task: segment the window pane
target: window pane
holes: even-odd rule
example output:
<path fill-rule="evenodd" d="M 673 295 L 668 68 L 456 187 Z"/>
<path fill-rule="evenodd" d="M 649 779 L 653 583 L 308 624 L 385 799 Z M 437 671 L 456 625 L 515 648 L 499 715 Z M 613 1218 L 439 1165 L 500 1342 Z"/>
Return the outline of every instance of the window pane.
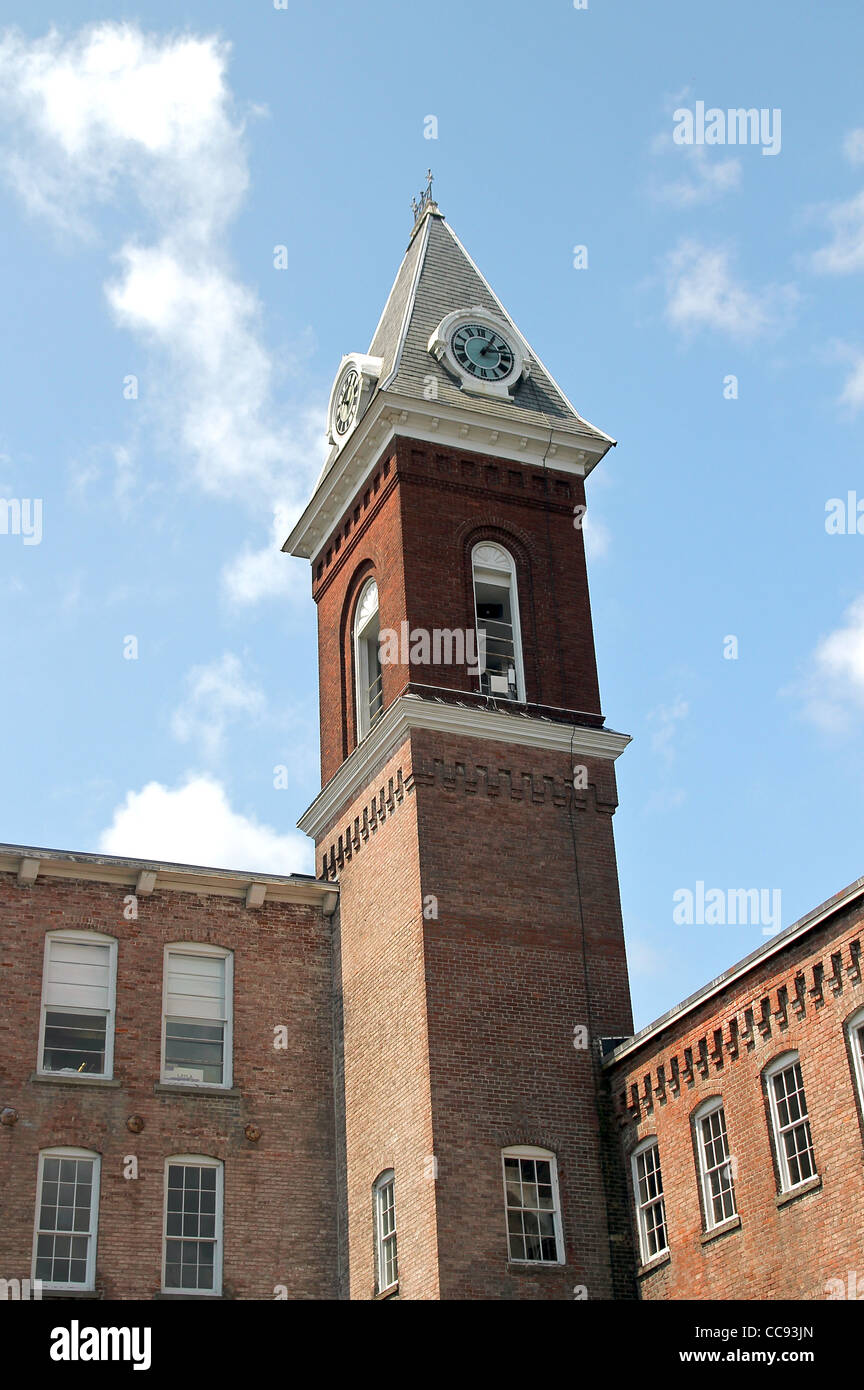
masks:
<path fill-rule="evenodd" d="M 105 1044 L 107 1024 L 107 1014 L 88 1014 L 47 1010 L 45 1018 L 45 1027 L 42 1066 L 45 1071 L 70 1071 L 102 1074 L 105 1070 Z"/>
<path fill-rule="evenodd" d="M 165 1074 L 167 1078 L 212 1084 L 223 1084 L 223 1070 L 224 1023 L 202 1024 L 183 1019 L 167 1018 L 165 1026 Z"/>

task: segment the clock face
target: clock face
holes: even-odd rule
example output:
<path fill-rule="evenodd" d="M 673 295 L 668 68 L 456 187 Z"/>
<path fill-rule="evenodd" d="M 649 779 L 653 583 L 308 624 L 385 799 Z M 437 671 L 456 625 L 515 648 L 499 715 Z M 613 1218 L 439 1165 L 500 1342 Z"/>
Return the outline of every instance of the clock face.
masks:
<path fill-rule="evenodd" d="M 345 434 L 351 425 L 357 410 L 361 388 L 360 376 L 355 368 L 351 368 L 346 374 L 341 384 L 334 408 L 334 418 L 333 422 L 336 433 L 341 436 Z"/>
<path fill-rule="evenodd" d="M 466 323 L 457 328 L 450 341 L 450 347 L 457 362 L 463 370 L 480 380 L 500 381 L 511 373 L 514 365 L 514 353 L 505 339 L 493 329 L 476 323 Z"/>

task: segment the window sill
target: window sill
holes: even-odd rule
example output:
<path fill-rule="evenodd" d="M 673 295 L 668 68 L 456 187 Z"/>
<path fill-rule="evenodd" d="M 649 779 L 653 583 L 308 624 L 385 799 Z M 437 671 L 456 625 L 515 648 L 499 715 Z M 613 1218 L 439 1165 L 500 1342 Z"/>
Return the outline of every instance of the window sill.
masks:
<path fill-rule="evenodd" d="M 507 1264 L 508 1274 L 530 1274 L 553 1271 L 561 1271 L 567 1268 L 566 1262 L 536 1261 L 538 1262 L 509 1260 Z"/>
<path fill-rule="evenodd" d="M 223 1301 L 227 1299 L 229 1295 L 200 1292 L 162 1292 L 155 1293 L 152 1297 L 152 1301 L 195 1301 L 201 1303 Z"/>
<path fill-rule="evenodd" d="M 385 1301 L 389 1299 L 399 1298 L 399 1282 L 382 1291 L 376 1292 L 373 1296 L 373 1301 Z"/>
<path fill-rule="evenodd" d="M 737 1215 L 710 1229 L 701 1236 L 701 1244 L 704 1246 L 740 1228 L 742 1224 L 740 1214 Z"/>
<path fill-rule="evenodd" d="M 70 1085 L 78 1087 L 88 1087 L 120 1088 L 121 1082 L 117 1079 L 90 1076 L 86 1074 L 70 1073 L 41 1073 L 35 1072 L 30 1075 L 29 1079 L 31 1083 L 55 1085 Z"/>
<path fill-rule="evenodd" d="M 822 1185 L 822 1177 L 818 1174 L 808 1181 L 778 1195 L 775 1200 L 776 1207 L 780 1209 L 796 1200 L 800 1197 L 820 1189 Z"/>
<path fill-rule="evenodd" d="M 671 1262 L 671 1252 L 667 1250 L 661 1254 L 657 1255 L 647 1262 L 638 1266 L 636 1272 L 636 1277 L 640 1279 L 649 1276 L 659 1269 Z"/>
<path fill-rule="evenodd" d="M 202 1096 L 209 1098 L 214 1097 L 221 1097 L 237 1099 L 241 1098 L 241 1091 L 237 1088 L 228 1088 L 210 1085 L 198 1085 L 185 1083 L 155 1082 L 154 1087 L 154 1095 L 163 1095 Z"/>
<path fill-rule="evenodd" d="M 71 1290 L 49 1289 L 43 1289 L 40 1301 L 61 1300 L 99 1300 L 101 1295 L 94 1290 Z"/>

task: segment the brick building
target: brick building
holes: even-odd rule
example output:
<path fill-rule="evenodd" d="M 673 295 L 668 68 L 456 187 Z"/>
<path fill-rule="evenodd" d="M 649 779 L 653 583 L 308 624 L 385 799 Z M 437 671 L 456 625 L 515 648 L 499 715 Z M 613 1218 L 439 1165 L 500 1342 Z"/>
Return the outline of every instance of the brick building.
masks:
<path fill-rule="evenodd" d="M 681 1296 L 731 1240 L 759 1241 L 749 1192 L 712 1241 L 700 1243 L 685 1168 L 694 1151 L 684 1115 L 690 1086 L 714 1083 L 717 990 L 685 1013 L 695 1031 L 671 1080 L 678 1013 L 633 1039 L 612 823 L 617 797 L 614 764 L 629 739 L 607 727 L 600 703 L 583 540 L 584 480 L 615 441 L 581 417 L 548 374 L 427 194 L 368 352 L 344 357 L 330 395 L 328 460 L 284 549 L 309 561 L 318 616 L 322 789 L 300 822 L 315 843 L 315 878 L 258 875 L 10 847 L 0 853 L 3 994 L 0 1186 L 13 1212 L 0 1234 L 0 1272 L 38 1277 L 59 1296 L 527 1300 Z M 638 1270 L 628 1169 L 632 1150 L 648 1187 L 663 1173 L 671 1258 L 658 1244 Z M 819 929 L 842 960 L 819 997 L 839 1010 L 858 985 L 853 925 L 838 909 Z M 799 1020 L 785 977 L 768 1001 L 772 1037 L 786 1026 L 806 1070 L 804 1032 L 828 1016 L 813 1000 Z M 722 1035 L 722 1079 L 747 1075 L 751 1029 Z M 718 1200 L 728 1202 L 724 1173 L 746 1150 L 723 1151 L 715 1108 Z M 667 1076 L 667 1095 L 632 1101 L 638 1075 Z M 827 1167 L 813 1168 L 790 1215 L 805 1209 Z M 773 942 L 746 978 L 777 962 Z M 724 1028 L 735 1010 L 722 994 Z"/>
<path fill-rule="evenodd" d="M 858 880 L 612 1052 L 604 1062 L 620 1133 L 630 1208 L 635 1222 L 637 1279 L 642 1299 L 817 1299 L 848 1296 L 864 1266 L 864 993 L 861 948 L 864 931 L 864 880 Z"/>

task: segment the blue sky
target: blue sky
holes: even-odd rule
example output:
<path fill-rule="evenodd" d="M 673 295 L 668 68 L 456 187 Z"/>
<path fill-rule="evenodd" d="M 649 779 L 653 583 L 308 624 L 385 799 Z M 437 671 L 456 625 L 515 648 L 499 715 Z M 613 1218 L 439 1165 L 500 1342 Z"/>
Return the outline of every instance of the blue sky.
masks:
<path fill-rule="evenodd" d="M 675 925 L 672 895 L 694 886 L 780 889 L 784 926 L 864 872 L 862 821 L 864 685 L 864 535 L 826 532 L 826 504 L 864 487 L 861 462 L 864 413 L 864 118 L 859 71 L 864 25 L 858 4 L 754 3 L 691 7 L 612 0 L 435 4 L 250 3 L 0 5 L 0 266 L 6 327 L 0 346 L 0 497 L 42 500 L 42 540 L 0 533 L 3 767 L 1 835 L 4 841 L 282 870 L 312 868 L 296 819 L 318 790 L 315 632 L 307 566 L 277 551 L 323 460 L 323 409 L 342 353 L 366 349 L 408 237 L 411 199 L 431 163 L 442 210 L 577 409 L 620 441 L 589 482 L 591 579 L 601 685 L 608 723 L 635 736 L 619 765 L 617 845 L 637 1023 L 644 1023 L 763 941 L 760 926 Z M 781 111 L 782 147 L 675 145 L 673 111 L 696 105 Z M 573 247 L 587 247 L 587 268 L 574 269 Z M 277 245 L 287 247 L 287 269 L 273 268 Z M 288 786 L 274 788 L 274 767 L 285 764 Z"/>

